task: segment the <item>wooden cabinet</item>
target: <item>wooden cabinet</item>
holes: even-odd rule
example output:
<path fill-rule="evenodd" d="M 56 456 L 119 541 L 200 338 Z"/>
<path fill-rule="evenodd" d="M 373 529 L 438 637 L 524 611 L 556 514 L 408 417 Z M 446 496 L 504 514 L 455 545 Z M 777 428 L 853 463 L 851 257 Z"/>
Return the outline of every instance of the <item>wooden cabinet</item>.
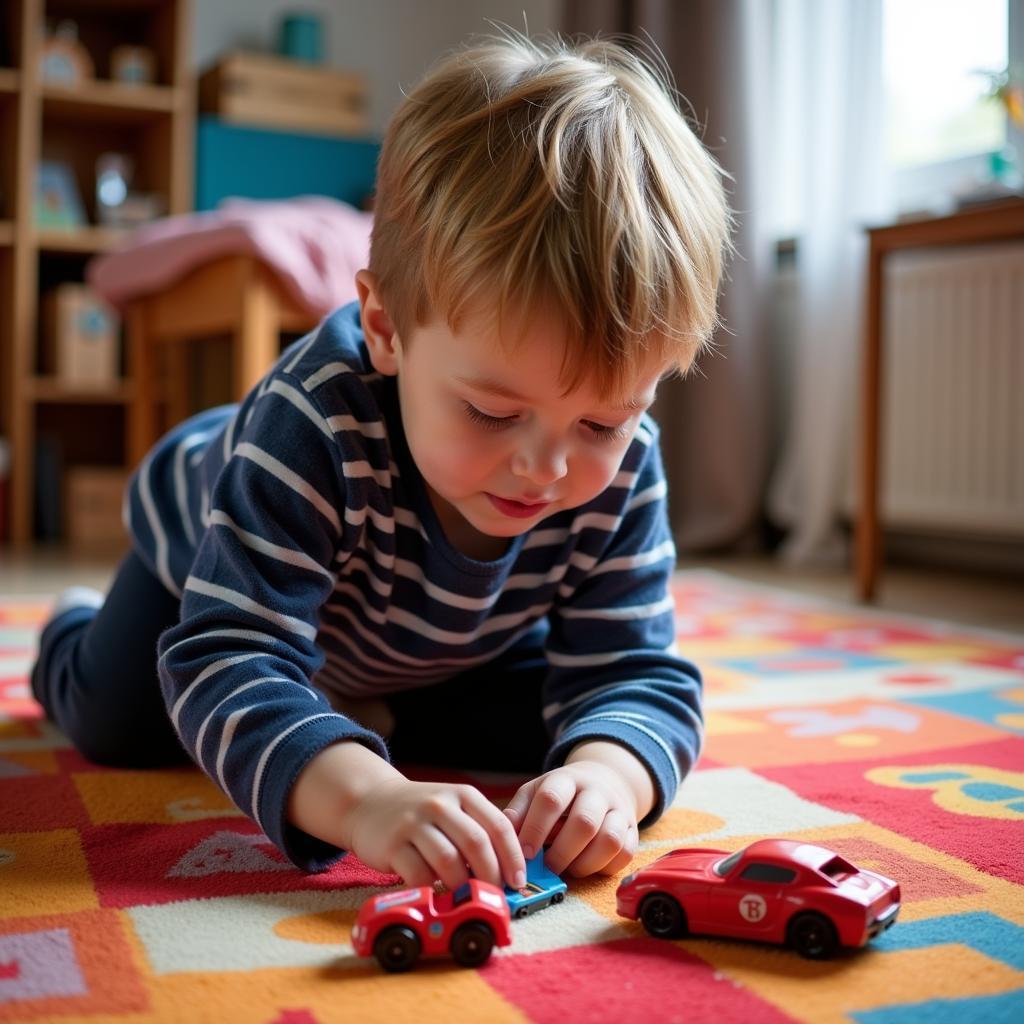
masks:
<path fill-rule="evenodd" d="M 64 467 L 127 465 L 128 415 L 135 386 L 130 365 L 123 365 L 122 379 L 106 386 L 77 388 L 42 372 L 43 294 L 62 283 L 82 280 L 87 260 L 117 243 L 121 231 L 100 224 L 95 199 L 96 161 L 104 153 L 126 154 L 134 167 L 132 189 L 158 196 L 165 214 L 183 213 L 192 208 L 193 153 L 195 97 L 189 56 L 190 0 L 4 0 L 0 7 L 0 434 L 9 440 L 12 455 L 8 518 L 11 542 L 22 544 L 32 540 L 38 510 L 35 506 L 37 451 L 43 441 Z M 61 230 L 38 227 L 33 206 L 39 165 L 54 162 L 71 170 L 86 217 L 82 226 Z M 93 65 L 94 77 L 69 86 L 43 82 L 40 70 L 45 24 L 72 21 Z M 121 46 L 143 46 L 155 56 L 156 78 L 151 84 L 123 84 L 110 80 L 114 51 Z"/>

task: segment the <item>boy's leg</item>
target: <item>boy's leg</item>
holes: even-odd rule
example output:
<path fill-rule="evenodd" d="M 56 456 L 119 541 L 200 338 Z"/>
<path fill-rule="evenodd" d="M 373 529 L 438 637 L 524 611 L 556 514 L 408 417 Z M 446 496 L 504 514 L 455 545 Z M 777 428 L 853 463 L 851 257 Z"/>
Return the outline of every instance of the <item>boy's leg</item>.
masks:
<path fill-rule="evenodd" d="M 96 763 L 126 767 L 152 767 L 183 762 L 188 758 L 172 729 L 161 695 L 156 671 L 157 643 L 160 634 L 178 621 L 180 605 L 133 551 L 124 558 L 102 607 L 75 606 L 58 612 L 42 631 L 38 658 L 31 677 L 33 695 L 81 753 Z"/>
<path fill-rule="evenodd" d="M 387 701 L 396 723 L 388 743 L 393 761 L 454 768 L 533 773 L 539 773 L 551 741 L 542 719 L 542 687 L 548 668 L 540 640 L 532 633 L 529 639 L 516 645 L 494 661 L 463 673 L 445 682 L 389 696 Z"/>

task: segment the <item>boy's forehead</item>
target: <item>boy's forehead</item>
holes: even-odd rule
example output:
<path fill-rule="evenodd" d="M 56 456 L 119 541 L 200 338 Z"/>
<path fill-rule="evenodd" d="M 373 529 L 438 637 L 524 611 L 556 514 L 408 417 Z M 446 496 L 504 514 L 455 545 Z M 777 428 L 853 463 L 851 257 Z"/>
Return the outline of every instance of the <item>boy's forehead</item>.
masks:
<path fill-rule="evenodd" d="M 538 397 L 536 384 L 525 392 L 521 392 L 500 377 L 464 375 L 455 373 L 454 380 L 458 383 L 478 391 L 513 401 L 529 403 L 535 401 Z M 621 395 L 605 395 L 601 397 L 601 404 L 611 409 L 628 413 L 645 410 L 652 403 L 658 376 L 651 381 L 638 381 L 636 388 Z M 584 380 L 576 391 L 586 393 L 596 391 Z M 556 397 L 563 398 L 574 393 L 558 387 Z"/>
<path fill-rule="evenodd" d="M 476 306 L 465 311 L 455 324 L 437 315 L 421 327 L 444 349 L 444 367 L 457 383 L 515 401 L 534 402 L 577 395 L 599 401 L 603 407 L 631 412 L 646 408 L 651 404 L 658 381 L 672 368 L 652 359 L 641 360 L 635 371 L 612 394 L 597 386 L 598 374 L 583 374 L 573 387 L 567 387 L 565 381 L 565 361 L 570 335 L 566 319 L 546 303 L 540 302 L 501 321 L 495 315 L 493 306 Z"/>

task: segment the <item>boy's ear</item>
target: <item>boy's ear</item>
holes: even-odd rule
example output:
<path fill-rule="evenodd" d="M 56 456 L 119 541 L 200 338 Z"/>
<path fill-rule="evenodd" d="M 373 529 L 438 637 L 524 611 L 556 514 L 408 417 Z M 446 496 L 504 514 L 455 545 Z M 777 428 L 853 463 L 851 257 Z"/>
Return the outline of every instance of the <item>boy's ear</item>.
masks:
<path fill-rule="evenodd" d="M 398 373 L 401 357 L 401 341 L 389 315 L 381 300 L 376 275 L 365 269 L 357 272 L 355 280 L 360 306 L 360 318 L 371 361 L 376 371 L 386 376 L 393 376 Z"/>

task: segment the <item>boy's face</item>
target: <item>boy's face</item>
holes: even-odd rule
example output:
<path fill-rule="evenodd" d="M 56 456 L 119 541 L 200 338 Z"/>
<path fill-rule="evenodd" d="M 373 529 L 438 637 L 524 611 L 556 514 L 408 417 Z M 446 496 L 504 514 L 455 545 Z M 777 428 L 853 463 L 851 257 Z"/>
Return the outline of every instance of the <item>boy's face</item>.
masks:
<path fill-rule="evenodd" d="M 614 479 L 644 410 L 652 403 L 663 367 L 651 367 L 629 387 L 626 402 L 604 399 L 587 383 L 566 395 L 558 379 L 566 336 L 558 319 L 539 311 L 528 318 L 525 333 L 519 344 L 504 346 L 489 318 L 469 315 L 456 333 L 441 319 L 416 328 L 406 343 L 395 334 L 391 359 L 373 359 L 380 372 L 397 373 L 403 423 L 411 452 L 429 489 L 434 506 L 450 541 L 467 552 L 487 551 L 480 538 L 508 538 L 522 533 L 556 512 L 581 506 L 604 490 Z M 377 347 L 367 331 L 372 353 Z"/>

